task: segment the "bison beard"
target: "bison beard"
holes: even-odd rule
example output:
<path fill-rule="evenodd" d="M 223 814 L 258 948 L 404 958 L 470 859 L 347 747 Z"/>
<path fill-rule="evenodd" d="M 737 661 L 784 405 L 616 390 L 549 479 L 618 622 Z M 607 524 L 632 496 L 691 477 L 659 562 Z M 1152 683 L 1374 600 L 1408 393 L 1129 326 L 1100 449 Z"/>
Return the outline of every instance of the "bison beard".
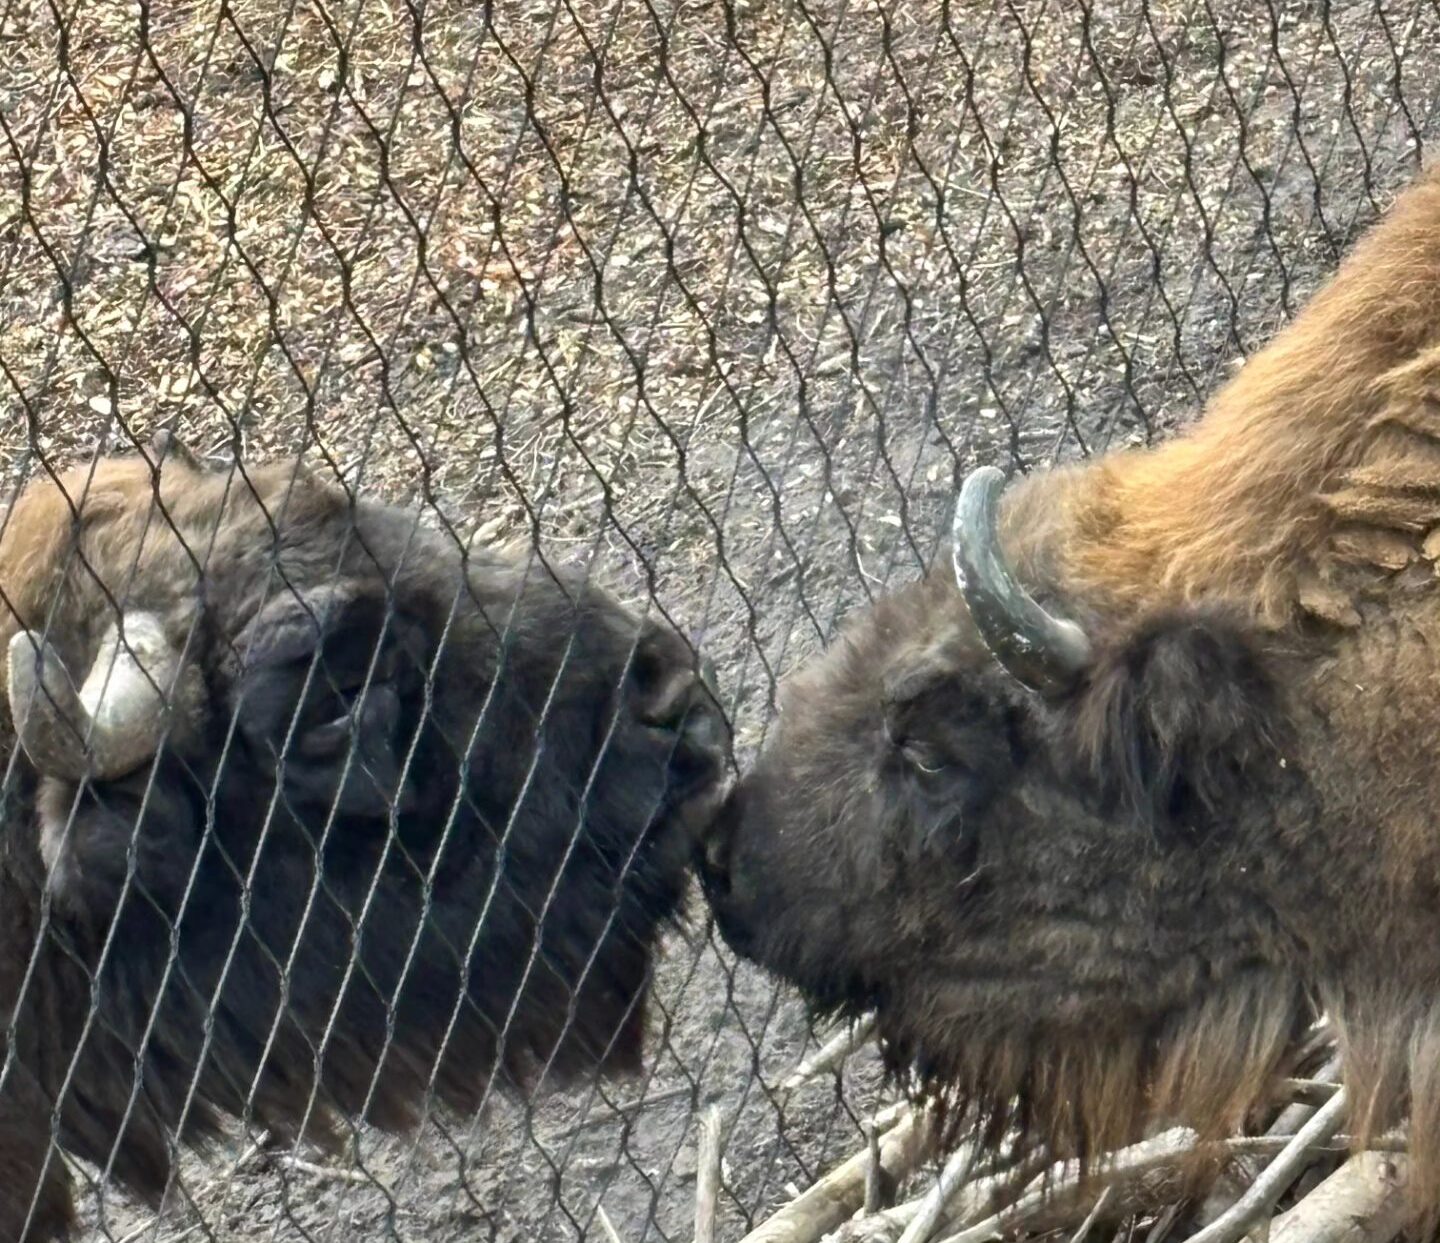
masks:
<path fill-rule="evenodd" d="M 413 1127 L 433 1098 L 461 1112 L 479 1109 L 494 1079 L 529 1087 L 539 1077 L 632 1069 L 640 1056 L 647 984 L 657 932 L 679 910 L 693 837 L 722 779 L 726 729 L 685 643 L 673 632 L 637 622 L 593 587 L 524 561 L 456 547 L 398 511 L 355 505 L 286 466 L 220 476 L 173 457 L 156 476 L 143 460 L 111 460 L 62 480 L 82 509 L 74 525 L 59 488 L 37 484 L 16 507 L 0 555 L 6 598 L 24 625 L 48 624 L 51 649 L 17 638 L 11 667 L 27 682 L 43 651 L 50 671 L 88 669 L 121 600 L 129 634 L 151 634 L 135 618 L 152 618 L 173 643 L 168 712 L 152 756 L 127 772 L 103 772 L 99 725 L 86 752 L 31 701 L 18 706 L 20 742 L 0 827 L 0 1240 L 45 1240 L 65 1231 L 73 1213 L 59 1145 L 154 1203 L 170 1183 L 176 1140 L 205 1147 L 233 1116 L 285 1139 L 336 1142 L 342 1117 L 396 1130 Z"/>
<path fill-rule="evenodd" d="M 972 473 L 958 501 L 952 560 L 851 619 L 838 642 L 791 678 L 769 743 L 727 801 L 697 857 L 718 926 L 736 950 L 799 985 L 817 1007 L 851 1013 L 874 1009 L 890 1063 L 993 1138 L 1012 1124 L 1058 1151 L 1085 1155 L 1172 1120 L 1220 1134 L 1264 1098 L 1301 1027 L 1320 1007 L 1338 1030 L 1356 1140 L 1409 1118 L 1413 1205 L 1433 1221 L 1440 1210 L 1440 848 L 1434 756 L 1440 729 L 1440 588 L 1434 563 L 1440 506 L 1440 179 L 1434 172 L 1406 192 L 1296 320 L 1214 397 L 1201 419 L 1170 443 L 1030 475 L 1001 498 L 998 471 Z"/>

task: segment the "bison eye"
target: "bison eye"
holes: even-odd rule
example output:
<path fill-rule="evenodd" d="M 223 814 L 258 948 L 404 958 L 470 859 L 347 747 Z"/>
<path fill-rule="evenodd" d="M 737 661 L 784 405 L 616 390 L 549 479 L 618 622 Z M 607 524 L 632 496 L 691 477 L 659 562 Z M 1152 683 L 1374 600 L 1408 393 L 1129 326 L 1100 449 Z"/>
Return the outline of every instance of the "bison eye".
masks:
<path fill-rule="evenodd" d="M 920 772 L 939 772 L 949 767 L 949 757 L 932 742 L 915 735 L 896 735 L 887 724 L 886 733 L 888 741 L 910 767 Z"/>
<path fill-rule="evenodd" d="M 949 759 L 936 744 L 921 735 L 907 731 L 905 720 L 892 704 L 887 709 L 882 720 L 882 727 L 885 739 L 890 748 L 897 753 L 909 768 L 925 773 L 937 773 L 948 766 Z"/>
<path fill-rule="evenodd" d="M 358 742 L 372 735 L 390 738 L 400 714 L 400 699 L 392 683 L 376 681 L 367 687 L 362 684 L 338 692 L 321 705 L 314 719 L 298 733 L 295 746 L 300 753 L 311 758 L 342 757 Z"/>
<path fill-rule="evenodd" d="M 904 737 L 895 741 L 896 747 L 908 765 L 915 769 L 925 773 L 937 773 L 949 766 L 948 758 L 937 747 L 923 739 L 912 737 Z"/>

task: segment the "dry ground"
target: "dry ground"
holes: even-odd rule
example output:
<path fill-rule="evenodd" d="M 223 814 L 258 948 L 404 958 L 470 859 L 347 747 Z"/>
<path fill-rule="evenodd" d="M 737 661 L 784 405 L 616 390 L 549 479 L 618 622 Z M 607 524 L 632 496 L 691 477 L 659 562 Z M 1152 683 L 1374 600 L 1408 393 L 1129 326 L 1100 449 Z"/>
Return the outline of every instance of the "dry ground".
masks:
<path fill-rule="evenodd" d="M 581 560 L 638 605 L 660 604 L 715 656 L 745 748 L 762 738 L 777 678 L 831 633 L 842 612 L 932 555 L 959 471 L 981 458 L 1034 463 L 1165 432 L 1292 311 L 1414 168 L 1440 93 L 1440 16 L 1430 4 L 1237 0 L 166 0 L 0 0 L 0 469 L 9 487 L 39 468 L 174 425 L 194 447 L 256 458 L 298 451 L 351 486 L 422 504 L 461 539 L 539 541 L 553 557 Z M 689 1238 L 697 1103 L 720 1101 L 728 1127 L 721 1237 L 733 1238 L 859 1143 L 856 1119 L 878 1091 L 871 1061 L 785 1100 L 777 1085 L 814 1040 L 795 1002 L 717 950 L 700 916 L 663 963 L 653 1072 L 644 1082 L 558 1096 L 528 1113 L 506 1102 L 475 1128 L 439 1120 L 413 1145 L 358 1136 L 355 1168 L 314 1171 L 253 1151 L 194 1168 L 159 1222 L 111 1193 L 87 1207 L 98 1238 L 599 1239 L 598 1203 L 626 1241 Z"/>

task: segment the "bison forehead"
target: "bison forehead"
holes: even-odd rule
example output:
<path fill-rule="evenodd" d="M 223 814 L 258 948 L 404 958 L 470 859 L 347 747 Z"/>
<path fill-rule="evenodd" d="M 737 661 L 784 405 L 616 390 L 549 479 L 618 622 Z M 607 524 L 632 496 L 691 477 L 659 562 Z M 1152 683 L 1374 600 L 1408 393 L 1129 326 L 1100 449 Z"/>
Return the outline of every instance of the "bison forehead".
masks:
<path fill-rule="evenodd" d="M 237 570 L 271 560 L 289 530 L 310 544 L 327 523 L 343 513 L 342 499 L 291 464 L 277 464 L 245 472 L 209 473 L 174 460 L 158 471 L 142 458 L 116 458 L 32 480 L 12 508 L 0 537 L 0 580 L 11 608 L 23 625 L 85 626 L 106 605 L 125 598 L 162 611 L 168 602 L 195 595 L 199 582 L 218 566 Z M 16 618 L 8 616 L 3 622 L 13 628 Z"/>
<path fill-rule="evenodd" d="M 235 644 L 277 595 L 307 596 L 328 585 L 349 596 L 360 590 L 385 601 L 388 582 L 407 583 L 419 574 L 396 570 L 416 518 L 393 511 L 374 511 L 362 523 L 344 495 L 285 463 L 228 472 L 206 472 L 172 460 L 158 474 L 141 458 L 109 459 L 30 484 L 15 505 L 0 535 L 0 588 L 9 607 L 0 609 L 0 640 L 7 644 L 21 626 L 44 639 L 75 679 L 83 680 L 121 617 L 143 613 L 155 621 L 181 657 L 176 692 L 187 708 L 170 713 L 172 743 L 203 723 L 203 683 L 213 676 L 227 682 L 235 674 Z M 436 576 L 433 553 L 412 558 Z"/>

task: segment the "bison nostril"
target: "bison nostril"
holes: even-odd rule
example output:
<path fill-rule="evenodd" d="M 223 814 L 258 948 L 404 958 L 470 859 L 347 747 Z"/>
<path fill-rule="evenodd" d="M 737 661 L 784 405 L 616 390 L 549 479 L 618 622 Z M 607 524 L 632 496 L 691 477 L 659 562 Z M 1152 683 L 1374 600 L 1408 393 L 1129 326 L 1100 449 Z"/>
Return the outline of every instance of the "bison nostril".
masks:
<path fill-rule="evenodd" d="M 723 719 L 718 710 L 706 702 L 694 705 L 685 717 L 681 732 L 686 741 L 696 750 L 724 757 L 727 731 Z"/>
<path fill-rule="evenodd" d="M 721 825 L 721 816 L 704 834 L 699 847 L 699 869 L 703 883 L 712 896 L 728 896 L 730 889 L 730 837 Z"/>
<path fill-rule="evenodd" d="M 713 680 L 713 665 L 706 660 L 698 673 L 692 668 L 676 668 L 639 705 L 637 715 L 644 724 L 680 736 L 695 749 L 724 753 L 728 731 Z"/>
<path fill-rule="evenodd" d="M 672 670 L 640 703 L 638 713 L 640 720 L 652 727 L 678 731 L 682 728 L 695 696 L 696 679 L 692 670 L 682 668 Z"/>

